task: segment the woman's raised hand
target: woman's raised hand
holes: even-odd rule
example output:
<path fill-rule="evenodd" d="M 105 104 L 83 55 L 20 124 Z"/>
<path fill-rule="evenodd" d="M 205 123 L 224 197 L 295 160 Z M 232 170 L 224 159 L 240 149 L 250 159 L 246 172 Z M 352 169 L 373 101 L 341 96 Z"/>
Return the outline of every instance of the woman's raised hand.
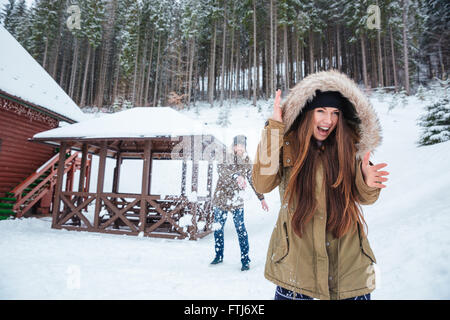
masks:
<path fill-rule="evenodd" d="M 382 176 L 389 175 L 389 171 L 378 171 L 382 168 L 386 167 L 388 163 L 382 163 L 371 166 L 369 163 L 370 151 L 368 151 L 365 155 L 362 161 L 361 166 L 362 171 L 365 182 L 369 187 L 386 188 L 386 185 L 381 183 L 384 182 L 388 180 Z"/>
<path fill-rule="evenodd" d="M 282 117 L 282 110 L 280 105 L 281 103 L 281 91 L 279 88 L 276 92 L 276 96 L 274 102 L 274 108 L 273 112 L 272 119 L 278 121 L 283 122 Z"/>

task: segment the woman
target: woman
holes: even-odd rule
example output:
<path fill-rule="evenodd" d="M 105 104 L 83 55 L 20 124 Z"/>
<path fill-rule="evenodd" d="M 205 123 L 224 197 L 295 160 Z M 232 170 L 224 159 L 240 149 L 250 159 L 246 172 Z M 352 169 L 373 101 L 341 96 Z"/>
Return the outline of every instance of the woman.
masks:
<path fill-rule="evenodd" d="M 230 163 L 225 162 L 218 164 L 218 173 L 219 175 L 213 199 L 214 209 L 214 221 L 216 225 L 216 229 L 214 233 L 215 243 L 215 257 L 211 264 L 217 264 L 223 262 L 224 244 L 224 227 L 227 217 L 228 211 L 232 212 L 234 223 L 238 236 L 241 254 L 242 271 L 249 270 L 250 259 L 248 254 L 249 248 L 248 237 L 244 222 L 244 205 L 242 197 L 240 195 L 240 191 L 245 189 L 246 185 L 245 178 L 249 181 L 251 186 L 261 203 L 262 208 L 267 211 L 268 207 L 263 195 L 256 192 L 251 182 L 251 172 L 252 166 L 249 158 L 246 152 L 246 137 L 242 135 L 233 137 L 232 154 L 227 156 L 225 160 L 232 159 Z"/>
<path fill-rule="evenodd" d="M 388 164 L 373 165 L 369 160 L 370 152 L 381 143 L 381 129 L 376 115 L 369 101 L 353 80 L 336 70 L 330 70 L 309 75 L 293 88 L 280 109 L 280 91 L 277 92 L 272 118 L 267 121 L 253 166 L 252 179 L 257 192 L 266 193 L 278 186 L 282 203 L 278 219 L 270 240 L 265 269 L 265 277 L 277 285 L 275 299 L 370 299 L 370 294 L 375 288 L 374 264 L 376 260 L 368 241 L 361 205 L 372 204 L 378 199 L 381 189 L 386 187 L 383 183 L 388 172 L 379 170 Z"/>

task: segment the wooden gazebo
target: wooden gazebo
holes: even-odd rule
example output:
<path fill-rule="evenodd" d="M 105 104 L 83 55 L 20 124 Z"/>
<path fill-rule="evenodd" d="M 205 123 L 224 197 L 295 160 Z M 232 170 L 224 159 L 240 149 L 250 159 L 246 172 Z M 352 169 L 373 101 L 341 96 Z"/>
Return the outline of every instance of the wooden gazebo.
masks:
<path fill-rule="evenodd" d="M 212 232 L 212 209 L 213 159 L 219 154 L 225 154 L 225 145 L 206 131 L 203 125 L 170 108 L 135 108 L 51 130 L 35 135 L 32 141 L 56 145 L 60 145 L 60 153 L 55 194 L 52 210 L 52 228 L 94 232 L 172 238 L 199 239 Z M 155 159 L 178 160 L 182 161 L 180 184 L 181 193 L 167 195 L 153 194 L 151 189 L 152 173 L 152 163 Z M 119 193 L 122 161 L 126 159 L 143 159 L 143 167 L 140 193 Z M 71 150 L 81 151 L 82 156 L 78 191 L 63 190 L 64 155 Z M 91 172 L 92 179 L 97 178 L 96 192 L 83 192 L 86 176 L 85 165 L 89 154 L 99 155 L 98 173 Z M 111 191 L 104 191 L 106 161 L 107 157 L 115 159 L 115 165 Z M 199 161 L 207 161 L 206 195 L 198 196 L 199 174 Z M 191 171 L 191 190 L 186 190 L 188 162 L 192 162 Z M 90 211 L 83 213 L 89 205 Z M 164 173 L 168 175 L 177 174 L 172 172 Z"/>

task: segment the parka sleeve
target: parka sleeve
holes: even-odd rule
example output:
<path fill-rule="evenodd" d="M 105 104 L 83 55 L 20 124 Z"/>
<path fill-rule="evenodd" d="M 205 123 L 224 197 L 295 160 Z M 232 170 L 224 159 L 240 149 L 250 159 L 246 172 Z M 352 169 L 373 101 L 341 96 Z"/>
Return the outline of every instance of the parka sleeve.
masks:
<path fill-rule="evenodd" d="M 380 191 L 381 193 L 381 188 L 373 187 L 369 187 L 365 182 L 363 177 L 361 165 L 362 161 L 361 159 L 357 159 L 356 164 L 356 171 L 355 182 L 358 194 L 360 204 L 365 205 L 369 205 L 374 203 L 379 197 Z M 369 164 L 372 165 L 372 163 Z"/>
<path fill-rule="evenodd" d="M 269 119 L 267 127 L 265 126 L 261 136 L 261 139 L 258 145 L 256 154 L 252 170 L 252 180 L 254 188 L 258 193 L 269 193 L 278 186 L 281 181 L 282 171 L 280 168 L 280 151 L 283 144 L 284 129 L 285 125 L 280 121 Z"/>
<path fill-rule="evenodd" d="M 245 168 L 245 175 L 247 179 L 248 180 L 251 187 L 255 193 L 259 200 L 264 200 L 264 195 L 261 193 L 259 193 L 256 191 L 252 181 L 252 166 L 251 164 L 247 164 Z"/>

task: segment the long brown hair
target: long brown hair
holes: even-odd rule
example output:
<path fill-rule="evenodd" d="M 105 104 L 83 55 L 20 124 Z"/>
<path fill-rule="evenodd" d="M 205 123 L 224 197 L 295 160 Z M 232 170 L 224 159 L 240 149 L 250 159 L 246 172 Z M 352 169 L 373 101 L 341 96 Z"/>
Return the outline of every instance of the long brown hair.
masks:
<path fill-rule="evenodd" d="M 318 147 L 313 134 L 314 127 L 313 125 L 314 109 L 298 116 L 291 129 L 296 131 L 296 137 L 293 144 L 294 154 L 298 155 L 294 163 L 284 197 L 284 202 L 288 197 L 288 205 L 297 204 L 292 219 L 293 230 L 301 238 L 308 222 L 313 218 L 317 205 L 315 193 L 316 187 L 316 179 L 315 174 L 318 161 L 322 161 L 325 180 L 324 188 L 326 195 L 327 219 L 326 230 L 332 232 L 335 237 L 339 238 L 351 230 L 356 231 L 356 225 L 363 227 L 363 224 L 367 227 L 362 214 L 362 210 L 358 202 L 355 180 L 356 143 L 360 140 L 358 128 L 351 123 L 346 121 L 341 111 L 336 127 L 322 143 L 322 147 Z M 362 227 L 360 232 L 365 232 Z"/>

